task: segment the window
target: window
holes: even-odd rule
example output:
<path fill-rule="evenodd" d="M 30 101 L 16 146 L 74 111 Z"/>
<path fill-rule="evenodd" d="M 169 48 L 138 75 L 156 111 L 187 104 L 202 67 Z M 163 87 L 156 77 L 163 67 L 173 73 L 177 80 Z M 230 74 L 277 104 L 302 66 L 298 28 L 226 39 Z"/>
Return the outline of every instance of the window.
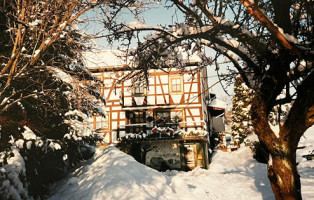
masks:
<path fill-rule="evenodd" d="M 183 117 L 183 110 L 172 110 L 171 113 L 171 122 L 174 123 L 178 123 L 182 121 Z"/>
<path fill-rule="evenodd" d="M 134 112 L 134 119 L 135 123 L 145 123 L 146 121 L 144 116 L 144 112 Z"/>
<path fill-rule="evenodd" d="M 143 82 L 137 82 L 133 83 L 133 88 L 132 90 L 134 95 L 138 95 L 141 96 L 145 94 L 146 92 L 146 85 L 143 84 Z"/>
<path fill-rule="evenodd" d="M 143 111 L 136 111 L 132 112 L 127 112 L 128 116 L 128 117 L 130 124 L 133 124 L 146 123 L 145 114 L 145 112 Z"/>
<path fill-rule="evenodd" d="M 156 114 L 156 125 L 159 126 L 166 126 L 166 124 L 170 122 L 170 112 L 168 111 L 157 111 Z"/>
<path fill-rule="evenodd" d="M 182 77 L 178 76 L 174 77 L 170 77 L 170 92 L 175 93 L 179 93 L 183 92 L 183 84 Z"/>
<path fill-rule="evenodd" d="M 135 87 L 135 94 L 143 94 L 144 92 L 144 87 L 141 85 L 139 85 Z"/>
<path fill-rule="evenodd" d="M 132 133 L 136 134 L 141 132 L 145 132 L 146 131 L 146 127 L 144 126 L 126 126 L 125 132 L 126 131 L 128 133 Z"/>
<path fill-rule="evenodd" d="M 146 115 L 145 111 L 136 111 L 130 112 L 132 111 L 127 111 L 127 117 L 129 122 L 127 126 L 126 124 L 126 130 L 124 130 L 128 133 L 134 133 L 145 132 L 146 130 L 146 125 L 143 123 L 146 123 Z"/>
<path fill-rule="evenodd" d="M 93 121 L 93 129 L 97 130 L 98 129 L 102 129 L 109 130 L 110 120 L 109 121 L 110 117 L 110 114 L 108 113 L 106 118 L 103 117 L 98 115 L 94 115 L 93 118 L 94 118 Z"/>
<path fill-rule="evenodd" d="M 169 112 L 165 111 L 160 111 L 156 113 L 157 120 L 160 119 L 169 119 Z"/>

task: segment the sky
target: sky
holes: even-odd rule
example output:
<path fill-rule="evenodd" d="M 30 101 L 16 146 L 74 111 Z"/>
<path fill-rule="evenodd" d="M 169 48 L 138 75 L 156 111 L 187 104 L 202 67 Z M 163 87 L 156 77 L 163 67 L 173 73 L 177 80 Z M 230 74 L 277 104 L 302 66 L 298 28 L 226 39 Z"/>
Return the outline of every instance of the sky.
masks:
<path fill-rule="evenodd" d="M 183 22 L 184 18 L 183 14 L 173 8 L 166 9 L 160 5 L 156 5 L 152 8 L 143 13 L 143 17 L 144 23 L 148 26 L 170 25 L 170 24 Z M 90 18 L 90 23 L 86 26 L 81 26 L 80 28 L 89 33 L 95 34 L 100 32 L 104 35 L 108 34 L 104 29 L 103 31 L 103 26 L 101 22 L 101 15 L 99 11 L 95 10 L 88 12 L 86 16 L 83 16 L 83 18 L 87 16 Z M 220 84 L 215 84 L 209 92 L 215 93 L 217 97 L 229 103 L 232 97 L 227 95 L 233 95 L 233 87 L 229 86 L 227 89 L 228 94 L 226 94 L 224 90 Z M 120 46 L 120 42 L 115 42 L 111 48 L 105 38 L 101 38 L 94 41 L 97 45 L 96 50 L 115 49 Z M 213 85 L 218 81 L 217 74 L 215 70 L 215 66 L 208 66 L 208 76 L 209 88 Z M 133 16 L 125 12 L 121 16 L 120 14 L 118 19 L 127 24 L 131 22 L 137 21 Z M 205 53 L 213 58 L 215 53 L 213 50 L 207 49 Z"/>

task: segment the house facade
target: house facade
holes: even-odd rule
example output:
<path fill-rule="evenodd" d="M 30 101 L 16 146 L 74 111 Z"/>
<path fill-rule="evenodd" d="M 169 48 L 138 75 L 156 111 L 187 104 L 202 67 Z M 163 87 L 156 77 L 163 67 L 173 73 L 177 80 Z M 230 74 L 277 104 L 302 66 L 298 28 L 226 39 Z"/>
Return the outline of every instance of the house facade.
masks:
<path fill-rule="evenodd" d="M 106 107 L 107 111 L 107 119 L 99 116 L 94 116 L 93 121 L 93 128 L 103 133 L 110 143 L 129 134 L 134 134 L 142 132 L 151 135 L 153 127 L 169 127 L 175 130 L 181 130 L 187 133 L 194 132 L 201 134 L 206 134 L 210 128 L 210 121 L 206 101 L 209 97 L 206 68 L 198 71 L 197 61 L 194 62 L 195 66 L 189 66 L 185 68 L 185 73 L 174 68 L 154 69 L 148 71 L 148 85 L 144 82 L 135 82 L 131 79 L 120 82 L 119 80 L 130 72 L 123 63 L 112 51 L 103 51 L 99 52 L 93 52 L 92 58 L 90 54 L 88 58 L 96 61 L 89 61 L 89 70 L 105 84 L 99 88 L 101 94 L 107 101 Z M 98 61 L 97 58 L 111 60 L 107 63 Z"/>
<path fill-rule="evenodd" d="M 194 162 L 190 161 L 190 165 L 196 167 L 198 162 L 198 157 L 204 160 L 203 156 L 197 155 L 198 153 L 207 155 L 208 145 L 201 150 L 197 150 L 198 146 L 205 141 L 209 143 L 209 130 L 211 130 L 210 116 L 206 103 L 209 99 L 209 95 L 206 69 L 199 69 L 197 65 L 199 60 L 190 60 L 183 72 L 174 68 L 150 69 L 148 72 L 148 80 L 139 81 L 131 78 L 121 81 L 125 77 L 134 72 L 127 66 L 125 66 L 115 51 L 100 51 L 86 56 L 89 60 L 88 62 L 89 70 L 99 79 L 105 84 L 100 88 L 100 92 L 107 101 L 106 107 L 107 111 L 107 119 L 100 116 L 94 116 L 92 122 L 94 128 L 99 132 L 103 133 L 106 142 L 110 143 L 121 140 L 123 138 L 145 138 L 150 136 L 158 133 L 160 138 L 164 135 L 174 136 L 167 138 L 169 147 L 159 143 L 154 146 L 154 155 L 147 151 L 147 158 L 152 157 L 152 164 L 146 157 L 143 162 L 148 165 L 160 165 L 155 155 L 162 151 L 168 148 L 174 151 L 169 153 L 181 161 L 184 156 L 179 153 L 184 151 L 188 154 L 193 156 Z M 176 133 L 181 135 L 180 138 L 176 137 L 176 142 L 173 139 Z M 100 62 L 101 60 L 105 60 L 111 63 Z M 180 164 L 173 164 L 177 169 Z M 205 167 L 206 163 L 201 165 Z M 174 146 L 178 146 L 177 150 Z"/>

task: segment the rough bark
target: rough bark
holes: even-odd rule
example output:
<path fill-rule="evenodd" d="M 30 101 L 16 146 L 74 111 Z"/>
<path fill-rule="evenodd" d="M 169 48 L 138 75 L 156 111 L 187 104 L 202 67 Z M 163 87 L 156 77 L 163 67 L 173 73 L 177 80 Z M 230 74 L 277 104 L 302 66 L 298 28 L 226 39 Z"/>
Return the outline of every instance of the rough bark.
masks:
<path fill-rule="evenodd" d="M 272 160 L 268 164 L 268 177 L 270 181 L 272 189 L 277 200 L 278 199 L 283 199 L 287 200 L 302 199 L 301 194 L 301 188 L 300 177 L 297 170 L 296 161 L 296 157 L 295 152 L 289 152 L 288 154 L 280 152 L 275 153 L 271 153 Z"/>
<path fill-rule="evenodd" d="M 297 141 L 300 139 L 299 134 L 291 134 L 290 129 L 289 131 L 290 135 L 295 135 L 295 137 L 277 137 L 270 127 L 267 120 L 268 113 L 266 112 L 267 108 L 266 102 L 263 101 L 261 97 L 257 95 L 254 99 L 251 112 L 252 112 L 252 121 L 255 128 L 255 132 L 258 136 L 260 141 L 265 142 L 266 147 L 270 153 L 271 158 L 268 164 L 268 177 L 270 181 L 272 189 L 277 200 L 278 199 L 302 199 L 301 194 L 301 190 L 300 177 L 297 171 L 296 158 Z M 281 133 L 286 131 L 282 129 L 279 134 L 281 136 L 289 133 Z"/>

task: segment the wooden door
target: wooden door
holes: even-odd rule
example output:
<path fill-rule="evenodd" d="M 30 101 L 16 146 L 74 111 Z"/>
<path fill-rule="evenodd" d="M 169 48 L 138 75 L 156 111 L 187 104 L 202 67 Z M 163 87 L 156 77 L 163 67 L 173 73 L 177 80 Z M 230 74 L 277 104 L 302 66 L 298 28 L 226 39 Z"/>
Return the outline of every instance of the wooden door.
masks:
<path fill-rule="evenodd" d="M 197 159 L 196 154 L 197 156 L 196 149 L 196 145 L 194 144 L 185 144 L 184 147 L 185 151 L 186 165 L 189 170 L 192 170 L 197 166 L 196 157 Z"/>

